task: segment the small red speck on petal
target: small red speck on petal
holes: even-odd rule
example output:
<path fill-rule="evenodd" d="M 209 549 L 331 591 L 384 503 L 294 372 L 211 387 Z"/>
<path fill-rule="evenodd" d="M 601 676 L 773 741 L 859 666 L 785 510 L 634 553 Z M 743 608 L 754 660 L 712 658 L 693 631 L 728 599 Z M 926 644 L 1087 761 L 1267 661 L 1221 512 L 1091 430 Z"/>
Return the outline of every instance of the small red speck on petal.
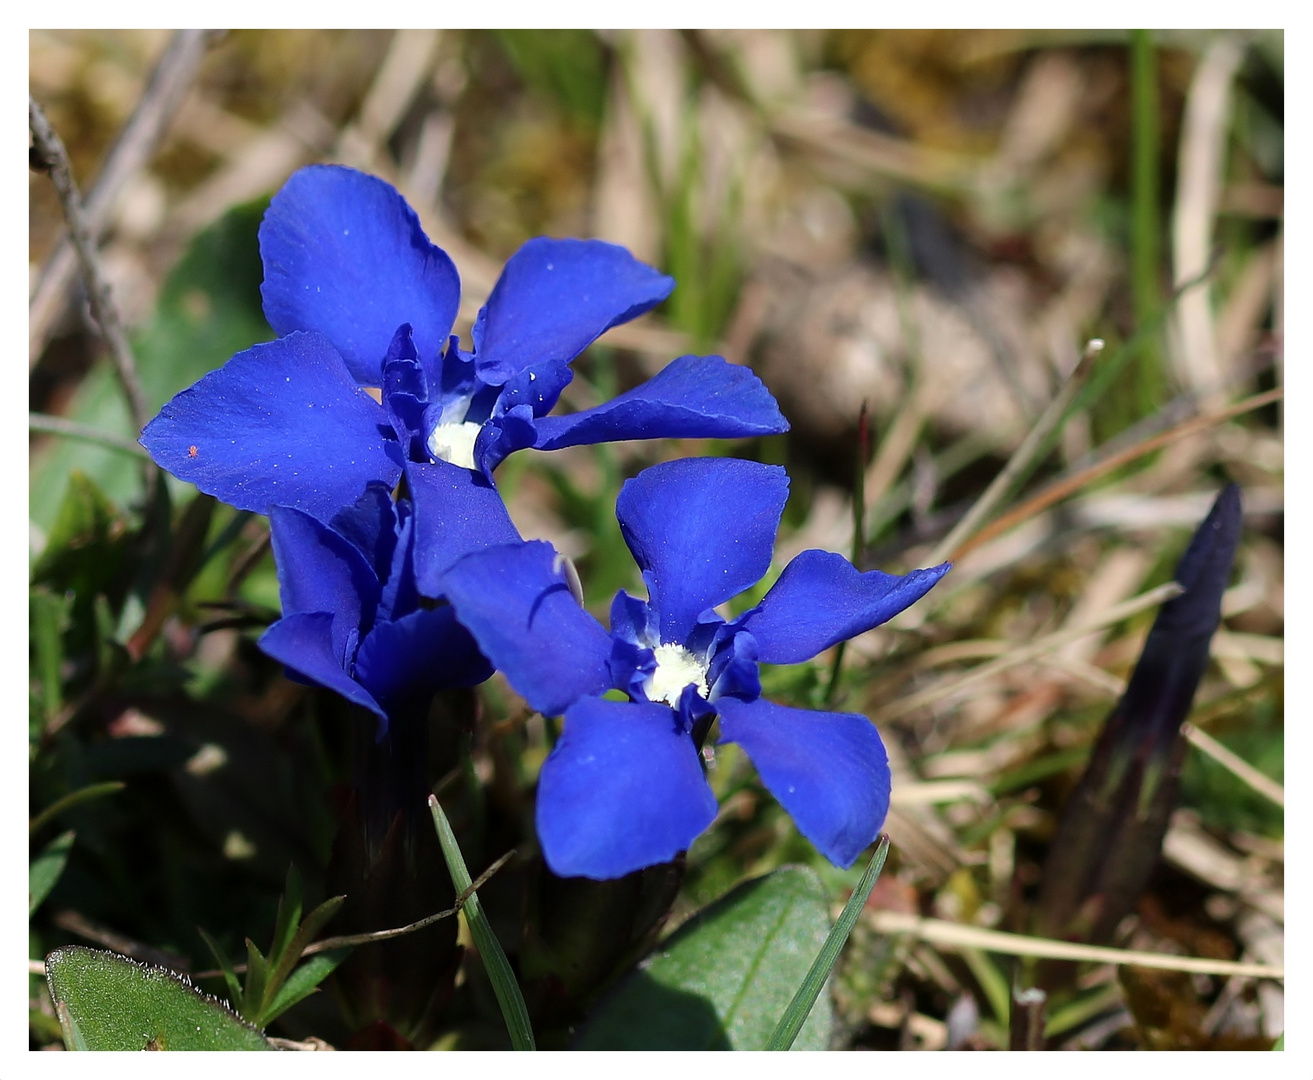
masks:
<path fill-rule="evenodd" d="M 188 454 L 190 458 L 196 458 L 198 455 L 198 448 L 195 444 L 188 447 Z"/>

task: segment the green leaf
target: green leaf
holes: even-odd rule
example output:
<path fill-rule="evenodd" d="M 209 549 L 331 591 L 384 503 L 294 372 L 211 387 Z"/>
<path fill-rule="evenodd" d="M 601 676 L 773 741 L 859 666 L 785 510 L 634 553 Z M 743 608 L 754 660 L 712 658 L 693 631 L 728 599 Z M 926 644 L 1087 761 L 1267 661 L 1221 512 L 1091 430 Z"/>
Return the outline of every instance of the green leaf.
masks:
<path fill-rule="evenodd" d="M 65 595 L 57 595 L 44 588 L 37 588 L 30 591 L 29 603 L 32 650 L 35 654 L 33 668 L 41 689 L 40 697 L 44 722 L 48 724 L 58 713 L 63 703 L 62 682 L 60 671 L 63 659 L 62 632 L 67 617 L 68 601 Z"/>
<path fill-rule="evenodd" d="M 48 983 L 69 1049 L 138 1051 L 145 1049 L 168 1050 L 274 1050 L 259 1031 L 241 1021 L 225 1004 L 196 990 L 184 978 L 168 970 L 144 965 L 116 954 L 80 947 L 55 949 L 46 959 Z"/>
<path fill-rule="evenodd" d="M 268 955 L 270 963 L 277 969 L 281 965 L 299 925 L 302 911 L 302 882 L 300 874 L 293 864 L 288 871 L 284 892 L 279 901 L 273 938 Z M 291 956 L 289 967 L 295 963 L 299 956 Z"/>
<path fill-rule="evenodd" d="M 73 831 L 68 831 L 53 840 L 29 866 L 29 917 L 33 914 L 55 886 L 67 863 L 75 835 Z"/>
<path fill-rule="evenodd" d="M 789 866 L 742 884 L 686 922 L 607 999 L 591 1019 L 576 1045 L 581 1049 L 762 1050 L 825 942 L 830 928 L 825 892 L 816 873 L 807 867 Z M 828 999 L 823 998 L 799 1032 L 796 1049 L 826 1049 L 834 1019 Z"/>
<path fill-rule="evenodd" d="M 284 982 L 260 1017 L 260 1023 L 266 1025 L 297 1003 L 316 991 L 320 983 L 340 965 L 352 951 L 348 947 L 315 955 L 295 970 Z"/>
<path fill-rule="evenodd" d="M 469 893 L 462 910 L 502 1011 L 514 1050 L 532 1050 L 536 1048 L 526 1005 L 513 972 L 475 893 Z M 451 827 L 435 796 L 430 795 L 429 803 L 440 845 L 458 895 L 462 895 L 470 888 L 472 881 Z"/>
<path fill-rule="evenodd" d="M 253 1020 L 262 1010 L 265 1004 L 265 994 L 269 983 L 270 967 L 268 961 L 250 938 L 245 938 L 247 952 L 247 967 L 244 1000 L 244 1009 L 247 1019 Z"/>
<path fill-rule="evenodd" d="M 76 469 L 61 480 L 62 497 L 49 529 L 44 548 L 32 568 L 33 581 L 50 584 L 55 591 L 86 593 L 108 590 L 114 582 L 122 556 L 123 540 L 126 524 L 118 508 L 89 476 Z"/>
<path fill-rule="evenodd" d="M 966 965 L 979 984 L 983 993 L 999 1023 L 1005 1026 L 1010 1023 L 1011 1009 L 1011 995 L 1007 979 L 983 950 L 963 948 L 960 954 Z"/>
<path fill-rule="evenodd" d="M 331 898 L 314 909 L 298 927 L 293 921 L 294 934 L 274 966 L 264 991 L 265 1003 L 254 1020 L 265 1026 L 278 1013 L 270 1011 L 281 998 L 283 985 L 294 977 L 293 969 L 304 951 L 321 929 L 336 913 L 346 900 L 344 895 Z M 300 899 L 299 892 L 300 886 L 298 877 L 297 886 L 297 907 L 299 913 Z M 333 964 L 334 968 L 346 954 Z M 282 1008 L 290 1007 L 294 1000 Z M 324 972 L 326 977 L 331 968 Z"/>
<path fill-rule="evenodd" d="M 859 883 L 853 892 L 794 997 L 779 1022 L 767 1043 L 767 1050 L 787 1050 L 793 1045 L 817 1000 L 881 873 L 889 850 L 888 836 L 881 836 L 880 841 Z"/>

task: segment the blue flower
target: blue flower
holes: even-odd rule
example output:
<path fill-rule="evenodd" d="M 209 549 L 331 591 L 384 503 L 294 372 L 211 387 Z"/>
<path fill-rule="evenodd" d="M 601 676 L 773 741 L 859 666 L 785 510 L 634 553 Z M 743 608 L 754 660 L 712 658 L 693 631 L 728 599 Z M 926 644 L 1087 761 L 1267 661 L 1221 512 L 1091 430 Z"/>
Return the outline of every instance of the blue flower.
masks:
<path fill-rule="evenodd" d="M 641 385 L 605 404 L 565 416 L 547 416 L 572 376 L 570 362 L 604 331 L 650 310 L 673 290 L 674 280 L 637 261 L 623 248 L 596 240 L 532 239 L 512 255 L 472 328 L 472 352 L 449 336 L 459 308 L 460 280 L 450 258 L 427 239 L 413 210 L 393 187 L 377 178 L 340 166 L 311 166 L 296 172 L 274 198 L 260 226 L 264 311 L 278 338 L 243 351 L 172 399 L 142 432 L 141 441 L 158 465 L 238 508 L 264 512 L 273 504 L 294 507 L 325 523 L 375 480 L 392 487 L 406 471 L 420 524 L 421 552 L 428 546 L 429 518 L 450 515 L 432 494 L 462 483 L 452 466 L 474 471 L 490 484 L 493 470 L 510 452 L 527 447 L 545 449 L 637 438 L 751 436 L 788 430 L 774 400 L 751 371 L 716 357 L 683 356 Z M 379 387 L 381 402 L 363 389 Z"/>
<path fill-rule="evenodd" d="M 377 737 L 380 741 L 401 718 L 425 714 L 436 691 L 471 686 L 488 679 L 492 669 L 468 631 L 456 621 L 452 607 L 420 600 L 412 560 L 416 520 L 408 500 L 393 502 L 385 485 L 373 482 L 353 505 L 338 512 L 327 525 L 296 508 L 275 506 L 268 509 L 283 615 L 260 639 L 261 650 L 283 663 L 293 677 L 328 688 L 379 717 Z M 519 539 L 502 507 L 500 528 L 493 528 L 488 539 Z M 502 506 L 496 495 L 489 491 L 486 499 Z M 490 509 L 483 518 L 497 520 Z"/>
<path fill-rule="evenodd" d="M 754 584 L 768 569 L 789 483 L 782 468 L 733 459 L 683 459 L 649 468 L 622 486 L 616 515 L 648 589 L 647 602 L 620 591 L 612 604 L 610 632 L 577 604 L 567 584 L 561 559 L 546 542 L 498 545 L 466 555 L 445 574 L 445 593 L 483 651 L 536 710 L 564 717 L 564 732 L 541 770 L 536 824 L 547 863 L 557 875 L 610 879 L 674 857 L 708 827 L 716 813 L 716 800 L 703 774 L 698 748 L 714 716 L 719 718 L 721 740 L 742 745 L 766 786 L 792 816 L 800 831 L 831 861 L 846 868 L 877 835 L 887 813 L 890 781 L 886 752 L 874 726 L 862 715 L 801 710 L 763 700 L 757 663 L 795 664 L 887 620 L 925 594 L 948 571 L 948 564 L 899 576 L 859 571 L 838 554 L 809 549 L 792 560 L 760 603 L 728 623 L 713 609 Z M 608 689 L 624 691 L 629 702 L 603 698 Z"/>

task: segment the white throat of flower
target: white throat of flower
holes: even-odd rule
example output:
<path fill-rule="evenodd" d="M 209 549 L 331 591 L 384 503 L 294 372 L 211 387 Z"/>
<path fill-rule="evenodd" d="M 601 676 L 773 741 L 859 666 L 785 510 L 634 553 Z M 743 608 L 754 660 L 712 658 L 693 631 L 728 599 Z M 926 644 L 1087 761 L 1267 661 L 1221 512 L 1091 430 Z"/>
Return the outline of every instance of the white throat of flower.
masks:
<path fill-rule="evenodd" d="M 474 446 L 482 425 L 465 419 L 470 405 L 470 398 L 466 397 L 449 403 L 443 410 L 440 421 L 428 438 L 426 446 L 434 460 L 443 460 L 473 471 L 477 471 L 474 459 Z"/>
<path fill-rule="evenodd" d="M 676 708 L 684 688 L 691 684 L 704 699 L 708 696 L 707 676 L 708 666 L 682 645 L 674 644 L 659 644 L 653 650 L 657 667 L 645 684 L 644 691 L 651 702 L 663 702 Z"/>

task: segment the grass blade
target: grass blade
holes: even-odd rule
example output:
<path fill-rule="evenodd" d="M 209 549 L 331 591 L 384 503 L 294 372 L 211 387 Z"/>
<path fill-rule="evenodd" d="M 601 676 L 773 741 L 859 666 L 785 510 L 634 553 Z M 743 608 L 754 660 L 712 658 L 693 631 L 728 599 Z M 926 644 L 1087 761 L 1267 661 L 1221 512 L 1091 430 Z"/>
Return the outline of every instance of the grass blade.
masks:
<path fill-rule="evenodd" d="M 198 932 L 210 950 L 219 966 L 224 978 L 230 994 L 230 1002 L 234 1010 L 240 1014 L 245 1015 L 245 995 L 241 984 L 237 977 L 236 971 L 217 941 L 202 928 L 197 927 Z"/>
<path fill-rule="evenodd" d="M 35 912 L 57 883 L 67 863 L 75 837 L 74 831 L 70 830 L 53 840 L 29 866 L 29 918 Z"/>
<path fill-rule="evenodd" d="M 476 893 L 470 892 L 466 898 L 463 909 L 473 938 L 490 979 L 505 1020 L 513 1048 L 517 1050 L 536 1050 L 526 1005 L 508 961 L 483 912 Z M 442 851 L 458 894 L 464 895 L 472 882 L 452 829 L 436 797 L 430 794 L 429 804 Z"/>
<path fill-rule="evenodd" d="M 831 931 L 806 977 L 779 1021 L 766 1046 L 767 1050 L 789 1050 L 811 1011 L 882 871 L 889 849 L 889 838 L 882 835 L 870 862 L 859 883 Z"/>
<path fill-rule="evenodd" d="M 108 781 L 87 786 L 65 795 L 39 813 L 36 817 L 32 818 L 29 825 L 29 833 L 34 834 L 45 825 L 64 812 L 85 801 L 115 793 L 127 786 L 121 781 Z"/>

